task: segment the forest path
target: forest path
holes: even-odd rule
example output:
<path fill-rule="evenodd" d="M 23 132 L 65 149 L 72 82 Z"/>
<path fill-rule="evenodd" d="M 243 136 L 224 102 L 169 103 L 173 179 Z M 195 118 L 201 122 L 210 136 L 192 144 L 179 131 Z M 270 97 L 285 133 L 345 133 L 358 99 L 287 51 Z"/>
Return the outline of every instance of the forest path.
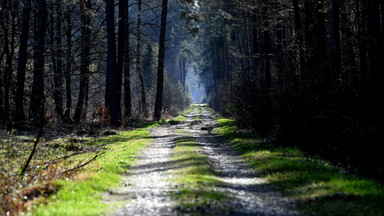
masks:
<path fill-rule="evenodd" d="M 223 142 L 210 131 L 216 126 L 213 114 L 204 105 L 196 105 L 193 110 L 186 115 L 187 121 L 175 124 L 168 124 L 152 129 L 151 133 L 154 139 L 154 143 L 143 150 L 136 164 L 131 167 L 132 171 L 128 176 L 124 178 L 125 186 L 112 193 L 112 200 L 119 200 L 125 202 L 123 207 L 118 209 L 111 215 L 269 215 L 298 215 L 291 203 L 277 192 L 262 179 L 257 177 L 256 173 L 252 169 L 233 147 Z M 222 192 L 227 197 L 219 202 L 199 207 L 199 211 L 181 209 L 176 200 L 172 196 L 178 189 L 180 185 L 169 183 L 179 166 L 177 161 L 172 159 L 173 150 L 177 143 L 177 139 L 183 136 L 175 131 L 184 131 L 197 140 L 196 144 L 201 149 L 201 153 L 207 156 L 208 162 L 220 183 L 216 184 L 215 190 Z"/>

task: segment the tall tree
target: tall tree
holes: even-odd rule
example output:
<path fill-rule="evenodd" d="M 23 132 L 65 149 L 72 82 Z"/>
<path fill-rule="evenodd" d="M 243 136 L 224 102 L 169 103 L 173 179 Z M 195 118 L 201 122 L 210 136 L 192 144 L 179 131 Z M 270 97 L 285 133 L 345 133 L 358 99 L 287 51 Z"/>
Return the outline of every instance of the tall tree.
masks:
<path fill-rule="evenodd" d="M 123 49 L 124 55 L 123 60 L 124 82 L 124 104 L 125 110 L 124 112 L 125 116 L 125 120 L 129 120 L 129 117 L 130 119 L 132 113 L 131 108 L 131 100 L 130 69 L 130 45 L 129 40 L 130 42 L 129 25 L 129 15 L 128 0 L 127 1 L 123 1 L 124 6 L 123 9 L 124 17 L 123 21 L 124 37 L 125 42 L 124 45 L 124 51 Z"/>
<path fill-rule="evenodd" d="M 121 122 L 121 98 L 122 78 L 124 66 L 124 52 L 126 40 L 125 35 L 126 35 L 126 31 L 130 31 L 129 30 L 126 23 L 128 19 L 124 16 L 127 16 L 126 10 L 128 10 L 128 1 L 126 0 L 119 0 L 119 16 L 118 49 L 118 59 L 117 63 L 116 82 L 114 85 L 114 93 L 112 93 L 116 95 L 116 111 L 118 115 L 116 120 L 114 120 L 114 124 L 117 124 L 120 120 Z"/>
<path fill-rule="evenodd" d="M 15 52 L 15 45 L 16 23 L 16 3 L 11 1 L 6 1 L 4 4 L 5 15 L 6 19 L 1 21 L 1 24 L 3 28 L 4 35 L 3 39 L 4 39 L 5 66 L 4 75 L 3 80 L 4 78 L 4 109 L 3 120 L 7 128 L 12 128 L 11 112 L 10 108 L 11 100 L 10 102 L 11 87 L 13 71 L 13 59 Z"/>
<path fill-rule="evenodd" d="M 44 72 L 45 60 L 44 62 L 45 39 L 47 15 L 47 5 L 46 0 L 38 0 L 38 13 L 37 24 L 36 39 L 36 43 L 34 51 L 34 74 L 33 81 L 31 98 L 30 107 L 29 120 L 31 120 L 34 125 L 40 124 L 44 114 L 45 101 L 44 88 Z"/>
<path fill-rule="evenodd" d="M 382 41 L 381 41 L 380 18 L 379 4 L 379 0 L 369 0 L 368 13 L 368 19 L 369 25 L 368 23 L 369 43 L 369 60 L 370 70 L 372 73 L 372 81 L 376 82 L 378 81 L 383 82 L 383 61 L 382 57 L 383 53 Z"/>
<path fill-rule="evenodd" d="M 299 0 L 292 0 L 293 6 L 295 29 L 295 30 L 297 34 L 297 38 L 296 43 L 298 47 L 299 55 L 300 69 L 301 75 L 304 75 L 305 73 L 305 59 L 304 59 L 303 34 L 301 20 L 299 4 Z"/>
<path fill-rule="evenodd" d="M 20 122 L 25 121 L 24 104 L 24 100 L 25 78 L 26 74 L 27 52 L 27 45 L 29 37 L 29 25 L 31 6 L 31 0 L 24 0 L 23 16 L 22 20 L 21 29 L 20 42 L 18 62 L 17 71 L 17 85 L 15 99 L 15 111 L 14 120 L 16 123 Z"/>
<path fill-rule="evenodd" d="M 64 114 L 65 121 L 70 122 L 71 120 L 72 97 L 71 83 L 72 55 L 72 31 L 71 8 L 68 8 L 65 15 L 66 21 L 66 50 L 65 57 L 66 61 L 65 70 L 65 82 L 66 90 L 65 88 L 66 96 L 66 105 L 65 109 Z"/>
<path fill-rule="evenodd" d="M 61 27 L 62 21 L 62 5 L 61 1 L 57 1 L 56 4 L 56 27 L 55 32 L 52 28 L 53 33 L 51 33 L 55 35 L 56 46 L 53 55 L 55 59 L 56 60 L 53 60 L 55 74 L 54 75 L 54 100 L 56 108 L 56 112 L 58 116 L 62 121 L 63 117 L 63 94 L 62 96 L 63 88 L 63 68 L 62 35 Z M 51 13 L 53 14 L 53 10 Z"/>
<path fill-rule="evenodd" d="M 83 117 L 84 107 L 85 106 L 88 93 L 89 78 L 90 70 L 89 72 L 90 62 L 90 55 L 91 45 L 90 41 L 91 33 L 90 19 L 91 19 L 90 15 L 90 11 L 92 6 L 90 0 L 81 1 L 81 54 L 80 77 L 80 87 L 78 100 L 75 112 L 73 119 L 77 122 L 80 122 L 82 115 Z"/>
<path fill-rule="evenodd" d="M 120 103 L 117 101 L 118 97 L 114 92 L 117 81 L 116 59 L 115 31 L 114 20 L 114 0 L 106 0 L 106 10 L 107 32 L 107 42 L 108 48 L 107 55 L 107 64 L 106 87 L 106 105 L 109 109 L 110 119 L 112 125 L 117 125 L 119 121 L 119 112 L 118 114 L 119 108 L 116 106 Z"/>
<path fill-rule="evenodd" d="M 163 97 L 163 92 L 164 72 L 164 68 L 165 46 L 165 40 L 166 32 L 167 20 L 168 4 L 168 0 L 162 0 L 161 25 L 159 43 L 158 67 L 157 80 L 157 87 L 155 103 L 154 115 L 153 119 L 158 120 L 161 118 L 161 114 Z"/>
<path fill-rule="evenodd" d="M 339 24 L 340 16 L 340 4 L 339 0 L 332 0 L 331 3 L 332 3 L 331 16 L 331 66 L 330 83 L 333 88 L 335 84 L 335 80 L 340 73 L 341 69 L 341 57 L 340 26 L 340 22 Z"/>
<path fill-rule="evenodd" d="M 148 117 L 148 111 L 146 98 L 146 94 L 144 81 L 143 76 L 141 72 L 141 42 L 142 44 L 141 37 L 141 28 L 142 4 L 142 0 L 138 0 L 138 10 L 137 21 L 136 30 L 137 38 L 136 57 L 136 72 L 139 79 L 141 91 L 141 100 L 140 102 L 141 106 L 141 110 L 144 115 L 144 119 Z"/>

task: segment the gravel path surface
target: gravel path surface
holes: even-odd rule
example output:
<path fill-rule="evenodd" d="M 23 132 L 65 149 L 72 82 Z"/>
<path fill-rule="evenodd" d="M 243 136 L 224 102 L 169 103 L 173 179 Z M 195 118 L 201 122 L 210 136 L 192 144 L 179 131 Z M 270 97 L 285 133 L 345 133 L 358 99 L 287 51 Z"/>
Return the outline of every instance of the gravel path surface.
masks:
<path fill-rule="evenodd" d="M 124 206 L 119 207 L 110 215 L 195 215 L 200 213 L 194 212 L 187 213 L 182 213 L 175 200 L 170 197 L 171 193 L 176 191 L 178 186 L 167 181 L 173 176 L 173 170 L 177 168 L 177 164 L 171 158 L 173 149 L 175 145 L 175 140 L 179 135 L 175 134 L 175 129 L 186 131 L 197 140 L 198 144 L 202 147 L 203 151 L 208 157 L 210 165 L 214 170 L 222 184 L 218 185 L 216 189 L 226 194 L 229 198 L 222 201 L 218 206 L 227 206 L 220 212 L 215 211 L 215 215 L 298 215 L 293 204 L 292 204 L 278 193 L 262 179 L 257 177 L 250 166 L 244 161 L 232 147 L 227 144 L 220 141 L 211 131 L 215 126 L 215 122 L 211 113 L 203 107 L 199 109 L 196 108 L 188 114 L 188 121 L 178 124 L 170 124 L 152 129 L 151 134 L 154 138 L 154 143 L 143 150 L 136 164 L 132 166 L 132 172 L 127 176 L 123 180 L 125 186 L 109 193 L 106 197 L 106 201 L 124 201 Z M 203 120 L 192 120 L 197 116 L 201 117 Z"/>
<path fill-rule="evenodd" d="M 132 170 L 128 176 L 124 177 L 123 181 L 125 186 L 110 193 L 107 200 L 118 201 L 124 201 L 125 203 L 123 207 L 118 207 L 116 211 L 111 214 L 116 216 L 125 215 L 129 216 L 138 215 L 177 215 L 174 201 L 170 198 L 169 193 L 173 191 L 175 186 L 170 184 L 167 180 L 172 176 L 172 162 L 170 158 L 173 149 L 175 145 L 174 139 L 175 137 L 174 128 L 161 126 L 152 130 L 151 133 L 154 139 L 154 143 L 143 149 L 138 161 L 130 168 Z"/>
<path fill-rule="evenodd" d="M 218 189 L 228 195 L 230 199 L 226 201 L 228 206 L 233 208 L 228 212 L 224 212 L 224 214 L 235 215 L 299 215 L 295 210 L 294 204 L 284 197 L 273 188 L 267 184 L 266 180 L 257 177 L 256 173 L 252 169 L 233 147 L 223 142 L 214 135 L 210 133 L 210 130 L 215 127 L 216 123 L 212 114 L 207 109 L 203 109 L 199 114 L 203 120 L 200 124 L 196 124 L 191 127 L 187 131 L 198 140 L 209 160 L 211 166 L 219 177 L 219 180 L 223 182 L 223 185 L 218 185 Z M 197 114 L 194 110 L 191 115 Z"/>

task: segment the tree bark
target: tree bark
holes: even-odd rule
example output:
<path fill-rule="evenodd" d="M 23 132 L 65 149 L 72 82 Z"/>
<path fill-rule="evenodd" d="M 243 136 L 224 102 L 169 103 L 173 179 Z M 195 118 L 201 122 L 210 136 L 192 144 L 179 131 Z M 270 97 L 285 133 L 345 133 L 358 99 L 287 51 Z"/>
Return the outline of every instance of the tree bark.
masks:
<path fill-rule="evenodd" d="M 168 1 L 169 0 L 162 0 L 162 4 L 161 25 L 160 33 L 159 46 L 158 64 L 157 85 L 156 98 L 155 102 L 154 117 L 155 120 L 160 120 L 161 116 L 162 105 L 163 93 L 164 71 L 164 67 L 165 47 L 166 27 L 167 23 Z"/>
<path fill-rule="evenodd" d="M 10 91 L 12 75 L 13 71 L 12 66 L 12 61 L 14 53 L 15 23 L 15 17 L 11 1 L 9 1 L 7 6 L 5 2 L 5 16 L 9 18 L 9 19 L 2 20 L 1 25 L 2 23 L 4 35 L 4 43 L 5 63 L 4 78 L 3 76 L 4 84 L 4 91 L 3 95 L 4 99 L 3 103 L 3 123 L 9 130 L 12 126 L 11 122 L 10 101 Z M 11 32 L 9 32 L 9 24 L 11 25 Z M 6 23 L 6 20 L 10 21 L 10 23 Z M 11 14 L 8 13 L 11 12 Z"/>
<path fill-rule="evenodd" d="M 367 53 L 367 47 L 366 45 L 367 41 L 365 40 L 366 34 L 366 28 L 367 18 L 366 5 L 364 0 L 363 2 L 360 0 L 356 0 L 357 10 L 356 17 L 357 15 L 358 35 L 359 56 L 360 65 L 359 66 L 361 83 L 365 83 L 367 78 L 367 70 L 368 72 L 366 55 Z"/>
<path fill-rule="evenodd" d="M 107 39 L 108 51 L 107 62 L 106 95 L 106 105 L 109 109 L 110 119 L 111 124 L 115 126 L 119 123 L 119 114 L 118 112 L 119 108 L 117 107 L 118 103 L 117 98 L 118 98 L 114 91 L 117 80 L 116 59 L 115 31 L 114 22 L 114 0 L 106 0 L 106 9 L 107 31 Z"/>
<path fill-rule="evenodd" d="M 66 30 L 66 61 L 65 76 L 66 96 L 66 106 L 64 114 L 65 121 L 70 122 L 71 122 L 71 116 L 72 100 L 71 79 L 71 75 L 72 55 L 72 26 L 71 13 L 71 9 L 68 9 L 66 12 L 67 29 Z"/>
<path fill-rule="evenodd" d="M 336 83 L 335 82 L 341 71 L 341 55 L 340 34 L 340 24 L 339 22 L 340 18 L 339 14 L 340 14 L 339 0 L 332 0 L 331 19 L 331 67 L 330 80 L 330 84 L 331 88 L 334 88 Z"/>
<path fill-rule="evenodd" d="M 81 1 L 81 35 L 82 33 L 81 40 L 81 55 L 80 78 L 80 87 L 78 100 L 74 116 L 73 118 L 75 122 L 79 123 L 83 114 L 84 105 L 88 92 L 89 75 L 90 57 L 90 48 L 91 50 L 90 39 L 91 34 L 90 27 L 90 17 L 89 12 L 91 9 L 91 4 L 90 0 Z"/>
<path fill-rule="evenodd" d="M 141 71 L 141 21 L 142 5 L 142 1 L 138 0 L 138 8 L 137 25 L 136 29 L 137 33 L 137 39 L 136 58 L 136 72 L 139 79 L 141 90 L 141 103 L 142 113 L 144 114 L 144 118 L 148 118 L 148 111 L 146 99 L 145 86 L 143 78 Z"/>
<path fill-rule="evenodd" d="M 20 42 L 19 53 L 17 71 L 17 85 L 15 99 L 15 113 L 14 120 L 16 123 L 20 122 L 25 121 L 24 104 L 24 87 L 26 71 L 27 55 L 28 48 L 27 45 L 29 37 L 29 23 L 31 7 L 31 0 L 24 0 L 23 16 L 22 20 Z"/>
<path fill-rule="evenodd" d="M 63 89 L 63 60 L 62 49 L 61 28 L 62 16 L 61 9 L 62 11 L 61 5 L 61 1 L 57 1 L 56 4 L 56 31 L 52 30 L 54 32 L 55 36 L 56 46 L 54 54 L 56 61 L 52 63 L 56 64 L 55 65 L 54 84 L 54 99 L 56 108 L 56 112 L 60 120 L 64 119 L 63 118 L 63 95 L 62 97 Z"/>
<path fill-rule="evenodd" d="M 129 41 L 130 37 L 129 32 L 129 10 L 128 6 L 129 5 L 124 5 L 123 12 L 124 13 L 123 28 L 125 29 L 124 34 L 124 41 L 125 39 L 124 48 L 123 66 L 124 74 L 124 94 L 125 120 L 128 121 L 131 116 L 132 112 L 131 103 L 131 99 L 130 70 L 130 51 L 129 49 L 130 45 Z M 128 4 L 128 0 L 127 3 Z"/>
<path fill-rule="evenodd" d="M 382 65 L 383 65 L 382 52 L 382 43 L 380 33 L 380 21 L 379 4 L 378 0 L 369 0 L 368 7 L 368 22 L 369 44 L 369 52 L 368 50 L 369 58 L 369 63 L 371 75 L 372 82 L 378 85 L 378 82 L 381 82 L 383 78 Z"/>
<path fill-rule="evenodd" d="M 265 65 L 264 63 L 265 69 L 265 77 L 267 92 L 269 92 L 272 86 L 271 66 L 270 55 L 270 37 L 269 32 L 270 31 L 266 30 L 264 32 L 264 55 Z"/>
<path fill-rule="evenodd" d="M 301 21 L 300 12 L 298 1 L 299 0 L 292 0 L 294 13 L 295 30 L 297 35 L 297 44 L 299 53 L 299 57 L 300 71 L 301 76 L 305 76 L 305 63 L 303 45 L 303 37 Z"/>
<path fill-rule="evenodd" d="M 126 0 L 119 0 L 119 18 L 118 47 L 118 51 L 117 72 L 116 83 L 114 86 L 114 93 L 116 96 L 116 102 L 118 117 L 117 122 L 121 121 L 121 94 L 122 80 L 124 61 L 124 52 L 126 40 L 125 36 L 126 34 L 125 32 L 129 30 L 125 27 L 127 26 L 125 22 L 127 21 L 126 15 L 126 10 L 128 10 L 128 1 Z"/>
<path fill-rule="evenodd" d="M 46 31 L 47 11 L 46 5 L 46 0 L 38 0 L 38 14 L 37 23 L 36 40 L 36 44 L 34 54 L 34 73 L 32 90 L 30 106 L 30 110 L 29 119 L 32 123 L 32 124 L 36 126 L 42 124 L 41 119 L 43 118 L 44 112 L 45 95 L 44 94 L 44 65 L 45 63 L 44 58 L 45 42 L 44 40 Z"/>

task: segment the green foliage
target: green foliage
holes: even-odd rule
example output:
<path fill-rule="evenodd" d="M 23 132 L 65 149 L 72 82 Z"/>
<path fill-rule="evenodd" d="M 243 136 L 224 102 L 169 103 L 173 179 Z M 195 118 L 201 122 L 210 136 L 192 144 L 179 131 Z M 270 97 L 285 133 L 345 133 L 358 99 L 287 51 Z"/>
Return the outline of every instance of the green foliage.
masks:
<path fill-rule="evenodd" d="M 216 120 L 221 125 L 213 131 L 221 136 L 234 147 L 240 151 L 242 155 L 261 177 L 269 180 L 270 184 L 276 185 L 284 194 L 293 198 L 300 204 L 299 206 L 302 211 L 316 215 L 382 215 L 384 212 L 384 190 L 382 186 L 376 182 L 371 180 L 362 178 L 347 172 L 347 171 L 332 164 L 330 162 L 305 156 L 301 151 L 296 148 L 280 146 L 269 144 L 257 136 L 253 134 L 238 131 L 232 120 L 220 118 Z"/>

